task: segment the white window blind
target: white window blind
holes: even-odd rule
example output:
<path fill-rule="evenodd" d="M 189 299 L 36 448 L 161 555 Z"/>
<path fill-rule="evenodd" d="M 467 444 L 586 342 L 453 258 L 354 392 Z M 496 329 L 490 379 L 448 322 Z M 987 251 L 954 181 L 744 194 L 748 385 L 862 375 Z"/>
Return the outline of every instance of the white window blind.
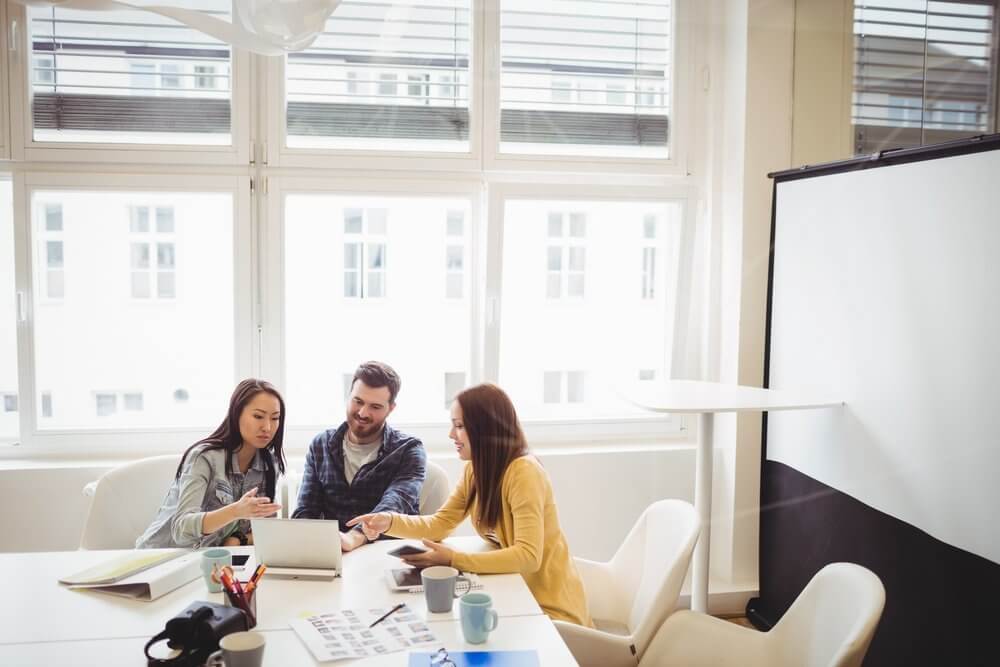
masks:
<path fill-rule="evenodd" d="M 654 154 L 666 157 L 670 105 L 672 8 L 669 0 L 557 0 L 549 3 L 526 0 L 503 0 L 501 4 L 501 140 L 504 150 L 530 151 L 551 150 L 553 144 L 590 147 L 585 153 L 594 153 L 594 147 L 650 148 Z"/>
<path fill-rule="evenodd" d="M 854 17 L 855 57 L 853 108 L 855 153 L 863 153 L 919 145 L 991 132 L 995 129 L 997 89 L 997 0 L 856 0 Z"/>
<path fill-rule="evenodd" d="M 294 147 L 346 147 L 429 148 L 448 150 L 466 150 L 469 132 L 470 0 L 424 0 L 414 3 L 347 1 L 342 2 L 327 22 L 325 30 L 308 50 L 289 54 L 286 67 L 287 122 L 288 145 Z"/>
<path fill-rule="evenodd" d="M 29 7 L 32 54 L 31 65 L 32 115 L 35 141 L 98 141 L 103 142 L 225 144 L 230 143 L 231 123 L 230 46 L 156 14 L 136 11 L 93 12 L 49 7 Z M 228 18 L 228 5 L 220 0 L 192 3 L 196 9 L 217 8 L 216 14 Z"/>

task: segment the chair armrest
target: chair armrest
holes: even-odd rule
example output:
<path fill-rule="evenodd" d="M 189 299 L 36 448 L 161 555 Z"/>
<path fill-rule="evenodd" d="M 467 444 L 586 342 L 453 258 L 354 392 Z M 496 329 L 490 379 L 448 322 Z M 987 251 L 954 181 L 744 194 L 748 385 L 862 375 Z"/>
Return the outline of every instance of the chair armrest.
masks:
<path fill-rule="evenodd" d="M 570 623 L 556 620 L 552 622 L 578 663 L 583 667 L 593 666 L 598 667 L 636 667 L 638 659 L 632 652 L 630 638 L 612 634 Z"/>
<path fill-rule="evenodd" d="M 704 614 L 684 610 L 673 613 L 660 628 L 642 656 L 641 665 L 645 667 L 713 667 L 726 664 L 748 667 L 769 667 L 771 663 L 767 656 L 768 634 L 744 627 Z"/>
<path fill-rule="evenodd" d="M 619 609 L 619 597 L 612 572 L 608 564 L 574 557 L 574 563 L 581 577 L 583 584 L 589 611 L 592 618 L 611 620 L 627 626 L 627 611 Z"/>

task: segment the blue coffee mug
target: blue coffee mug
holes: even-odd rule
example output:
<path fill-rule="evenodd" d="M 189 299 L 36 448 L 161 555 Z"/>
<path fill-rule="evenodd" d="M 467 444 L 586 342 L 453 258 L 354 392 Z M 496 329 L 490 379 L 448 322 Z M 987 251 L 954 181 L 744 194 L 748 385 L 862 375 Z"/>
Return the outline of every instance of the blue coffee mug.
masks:
<path fill-rule="evenodd" d="M 492 600 L 490 596 L 484 593 L 468 593 L 459 599 L 462 632 L 466 642 L 473 644 L 485 643 L 490 632 L 496 629 L 499 620 L 497 612 L 492 609 Z"/>

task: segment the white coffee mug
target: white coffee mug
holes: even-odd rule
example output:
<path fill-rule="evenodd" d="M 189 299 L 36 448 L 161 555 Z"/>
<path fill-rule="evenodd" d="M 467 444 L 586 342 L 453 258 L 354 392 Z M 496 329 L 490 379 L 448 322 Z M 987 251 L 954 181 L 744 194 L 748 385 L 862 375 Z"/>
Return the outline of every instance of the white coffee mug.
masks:
<path fill-rule="evenodd" d="M 204 667 L 261 667 L 266 640 L 263 634 L 257 632 L 247 631 L 231 633 L 225 636 L 219 641 L 220 649 L 209 656 Z"/>

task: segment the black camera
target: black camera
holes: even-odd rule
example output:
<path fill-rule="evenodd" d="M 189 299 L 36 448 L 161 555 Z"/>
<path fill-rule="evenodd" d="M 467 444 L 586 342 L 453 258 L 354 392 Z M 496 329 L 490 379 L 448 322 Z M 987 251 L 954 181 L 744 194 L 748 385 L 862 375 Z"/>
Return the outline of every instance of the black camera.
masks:
<path fill-rule="evenodd" d="M 218 649 L 220 640 L 228 634 L 249 629 L 249 623 L 246 615 L 242 610 L 209 602 L 194 602 L 179 614 L 167 621 L 165 629 L 152 638 L 146 645 L 144 651 L 150 667 L 170 666 L 179 667 L 202 665 L 210 653 Z M 172 658 L 157 658 L 150 656 L 149 651 L 152 644 L 167 639 L 167 645 L 181 653 Z"/>

